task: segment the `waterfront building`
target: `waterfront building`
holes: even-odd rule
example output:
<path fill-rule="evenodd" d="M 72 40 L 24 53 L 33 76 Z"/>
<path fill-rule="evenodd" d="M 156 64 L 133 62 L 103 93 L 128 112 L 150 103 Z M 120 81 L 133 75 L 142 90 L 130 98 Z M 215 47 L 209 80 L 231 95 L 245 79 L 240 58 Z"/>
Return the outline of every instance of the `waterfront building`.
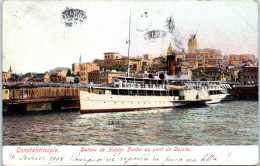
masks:
<path fill-rule="evenodd" d="M 218 68 L 214 67 L 198 67 L 200 68 L 193 69 L 192 72 L 192 80 L 195 81 L 224 81 L 224 75 L 222 70 Z"/>
<path fill-rule="evenodd" d="M 211 57 L 213 57 L 215 59 L 223 59 L 221 52 L 221 50 L 217 50 L 212 48 L 207 48 L 205 49 L 198 49 L 197 52 L 200 53 L 209 53 Z"/>
<path fill-rule="evenodd" d="M 69 83 L 74 83 L 75 79 L 75 77 L 71 76 L 66 76 L 65 79 L 66 82 Z"/>
<path fill-rule="evenodd" d="M 2 82 L 7 82 L 9 81 L 7 80 L 11 78 L 11 74 L 8 72 L 2 72 Z"/>
<path fill-rule="evenodd" d="M 222 64 L 225 65 L 229 65 L 230 63 L 230 56 L 228 55 L 223 55 Z"/>
<path fill-rule="evenodd" d="M 80 64 L 78 63 L 73 63 L 72 66 L 72 73 L 75 75 L 79 76 L 80 66 Z"/>
<path fill-rule="evenodd" d="M 69 69 L 68 67 L 59 67 L 49 70 L 49 74 L 52 75 L 61 76 L 62 77 L 66 77 L 67 73 Z"/>
<path fill-rule="evenodd" d="M 96 70 L 100 70 L 99 64 L 98 60 L 94 60 L 94 63 L 82 63 L 81 59 L 81 55 L 80 54 L 79 63 L 73 63 L 72 66 L 72 74 L 76 76 L 79 76 L 79 82 L 82 84 L 87 84 L 89 83 L 88 78 L 88 72 L 90 72 Z M 71 79 L 65 76 L 64 80 L 65 82 L 74 82 L 75 77 L 74 79 L 73 77 L 73 81 L 72 81 L 72 77 Z M 110 55 L 108 56 L 106 56 L 106 58 L 110 59 Z"/>
<path fill-rule="evenodd" d="M 64 77 L 55 75 L 51 75 L 50 77 L 50 81 L 56 83 L 74 83 L 74 77 L 70 76 L 66 76 Z"/>
<path fill-rule="evenodd" d="M 258 64 L 251 64 L 247 63 L 249 64 L 245 64 L 242 68 L 239 74 L 240 82 L 241 84 L 246 85 L 257 85 L 258 83 Z"/>
<path fill-rule="evenodd" d="M 256 58 L 254 57 L 256 56 L 247 54 L 243 54 L 241 55 L 230 55 L 230 64 L 237 66 L 238 65 L 241 63 L 245 63 L 251 60 L 253 60 Z"/>
<path fill-rule="evenodd" d="M 200 52 L 196 52 L 192 53 L 189 53 L 185 54 L 185 62 L 187 62 L 187 65 L 190 66 L 194 66 L 194 68 L 197 68 L 205 66 L 206 67 L 214 67 L 215 65 L 215 60 L 212 55 L 213 54 L 211 54 L 207 52 L 203 52 L 199 53 Z"/>
<path fill-rule="evenodd" d="M 119 70 L 122 68 L 127 68 L 128 64 L 128 57 L 126 56 L 120 56 L 119 53 L 113 52 L 107 52 L 109 53 L 104 53 L 104 60 L 95 59 L 93 62 L 94 63 L 96 63 L 100 68 L 104 69 L 108 69 L 112 67 L 113 67 L 118 70 Z M 130 68 L 130 72 L 134 73 L 138 73 L 141 69 L 142 71 L 142 58 L 138 57 L 130 57 L 129 66 Z"/>
<path fill-rule="evenodd" d="M 80 65 L 80 69 L 79 73 L 80 81 L 81 84 L 88 84 L 89 82 L 88 77 L 88 73 L 95 70 L 100 70 L 100 68 L 97 64 L 93 63 L 83 63 L 81 64 Z"/>
<path fill-rule="evenodd" d="M 119 59 L 120 55 L 119 53 L 115 52 L 108 52 L 104 53 L 104 60 L 106 61 L 110 60 L 114 60 Z"/>
<path fill-rule="evenodd" d="M 222 81 L 233 82 L 237 82 L 239 80 L 238 75 L 239 72 L 241 68 L 237 66 L 231 65 L 226 65 L 228 66 L 223 66 L 222 68 L 224 76 L 224 80 Z"/>
<path fill-rule="evenodd" d="M 56 76 L 57 74 L 57 76 L 66 77 L 68 70 L 64 70 L 66 69 L 62 70 L 57 70 Z"/>
<path fill-rule="evenodd" d="M 38 74 L 34 75 L 31 79 L 32 82 L 40 82 L 49 83 L 50 81 L 50 76 L 47 72 L 46 74 Z"/>
<path fill-rule="evenodd" d="M 88 73 L 88 77 L 89 83 L 92 82 L 95 84 L 103 84 L 112 83 L 114 78 L 120 76 L 124 75 L 124 73 L 120 72 L 122 73 L 117 72 L 109 71 L 102 72 L 104 71 L 94 70 L 96 71 L 92 71 Z"/>
<path fill-rule="evenodd" d="M 10 64 L 10 67 L 8 71 L 9 72 L 2 72 L 2 82 L 8 82 L 8 81 L 12 76 L 12 69 Z"/>
<path fill-rule="evenodd" d="M 51 75 L 50 77 L 50 81 L 53 82 L 58 83 L 62 83 L 66 82 L 66 77 L 59 76 L 55 75 Z"/>

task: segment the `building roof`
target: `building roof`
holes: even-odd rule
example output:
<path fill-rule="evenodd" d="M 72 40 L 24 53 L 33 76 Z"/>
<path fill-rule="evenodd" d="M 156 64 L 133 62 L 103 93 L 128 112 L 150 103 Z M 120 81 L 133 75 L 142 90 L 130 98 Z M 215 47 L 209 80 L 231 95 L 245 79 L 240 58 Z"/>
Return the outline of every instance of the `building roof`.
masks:
<path fill-rule="evenodd" d="M 205 71 L 208 72 L 218 72 L 219 69 L 215 67 L 205 67 Z M 197 68 L 191 71 L 196 72 L 200 72 L 204 70 L 204 67 L 201 67 Z"/>
<path fill-rule="evenodd" d="M 103 54 L 120 54 L 117 52 L 106 52 Z"/>
<path fill-rule="evenodd" d="M 138 57 L 130 57 L 130 60 L 142 60 L 142 58 Z M 128 56 L 124 56 L 120 58 L 118 59 L 128 59 Z"/>

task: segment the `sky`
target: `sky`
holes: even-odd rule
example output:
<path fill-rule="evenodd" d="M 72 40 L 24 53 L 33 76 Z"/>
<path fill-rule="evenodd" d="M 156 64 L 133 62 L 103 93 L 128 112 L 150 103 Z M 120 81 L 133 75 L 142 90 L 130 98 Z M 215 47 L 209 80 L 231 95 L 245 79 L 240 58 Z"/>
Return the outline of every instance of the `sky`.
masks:
<path fill-rule="evenodd" d="M 14 73 L 39 72 L 44 72 L 57 67 L 71 67 L 73 63 L 79 62 L 80 55 L 83 62 L 90 62 L 96 59 L 103 59 L 105 52 L 118 52 L 122 55 L 127 55 L 128 47 L 127 43 L 129 34 L 129 17 L 131 11 L 130 37 L 131 44 L 130 51 L 130 56 L 141 56 L 148 53 L 155 57 L 166 54 L 170 42 L 177 51 L 183 48 L 187 53 L 188 47 L 187 45 L 190 35 L 196 33 L 198 49 L 211 48 L 221 50 L 223 55 L 238 54 L 252 54 L 258 56 L 258 3 L 249 0 L 243 1 L 166 1 L 122 1 L 118 0 L 104 1 L 94 1 L 96 0 L 82 1 L 13 1 L 4 1 L 3 6 L 3 17 L 2 21 L 3 39 L 3 71 L 7 71 L 11 65 Z M 62 19 L 62 13 L 66 8 L 77 9 L 81 11 L 86 18 L 80 17 L 81 21 L 77 20 L 70 26 L 66 26 L 69 21 L 68 18 Z M 155 30 L 158 32 L 158 36 L 152 39 L 148 36 Z M 167 21 L 172 20 L 173 31 L 170 31 Z"/>

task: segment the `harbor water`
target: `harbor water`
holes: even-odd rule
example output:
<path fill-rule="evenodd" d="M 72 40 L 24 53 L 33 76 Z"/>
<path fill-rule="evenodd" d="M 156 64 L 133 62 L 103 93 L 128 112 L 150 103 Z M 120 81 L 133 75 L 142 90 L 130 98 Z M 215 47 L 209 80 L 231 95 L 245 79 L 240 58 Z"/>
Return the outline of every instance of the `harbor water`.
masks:
<path fill-rule="evenodd" d="M 87 114 L 80 114 L 79 110 L 73 111 L 65 110 L 61 112 L 44 111 L 38 112 L 32 112 L 25 115 L 3 115 L 3 145 L 258 145 L 258 139 L 259 124 L 258 119 L 258 101 L 228 101 L 207 106 L 191 107 L 182 107 L 170 109 L 150 110 L 144 111 L 109 113 Z"/>

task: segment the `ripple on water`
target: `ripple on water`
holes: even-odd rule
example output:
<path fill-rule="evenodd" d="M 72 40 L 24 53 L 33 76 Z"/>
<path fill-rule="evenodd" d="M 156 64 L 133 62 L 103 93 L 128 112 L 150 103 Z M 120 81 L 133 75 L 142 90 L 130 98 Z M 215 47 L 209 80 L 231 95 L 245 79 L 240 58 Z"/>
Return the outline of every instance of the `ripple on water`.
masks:
<path fill-rule="evenodd" d="M 168 145 L 172 144 L 177 145 L 254 145 L 258 144 L 258 101 L 230 101 L 211 105 L 204 107 L 182 107 L 171 109 L 152 110 L 132 112 L 104 113 L 96 114 L 80 114 L 79 111 L 73 112 L 72 111 L 57 113 L 41 113 L 24 116 L 3 116 L 3 145 L 48 145 L 52 144 L 59 145 Z"/>

